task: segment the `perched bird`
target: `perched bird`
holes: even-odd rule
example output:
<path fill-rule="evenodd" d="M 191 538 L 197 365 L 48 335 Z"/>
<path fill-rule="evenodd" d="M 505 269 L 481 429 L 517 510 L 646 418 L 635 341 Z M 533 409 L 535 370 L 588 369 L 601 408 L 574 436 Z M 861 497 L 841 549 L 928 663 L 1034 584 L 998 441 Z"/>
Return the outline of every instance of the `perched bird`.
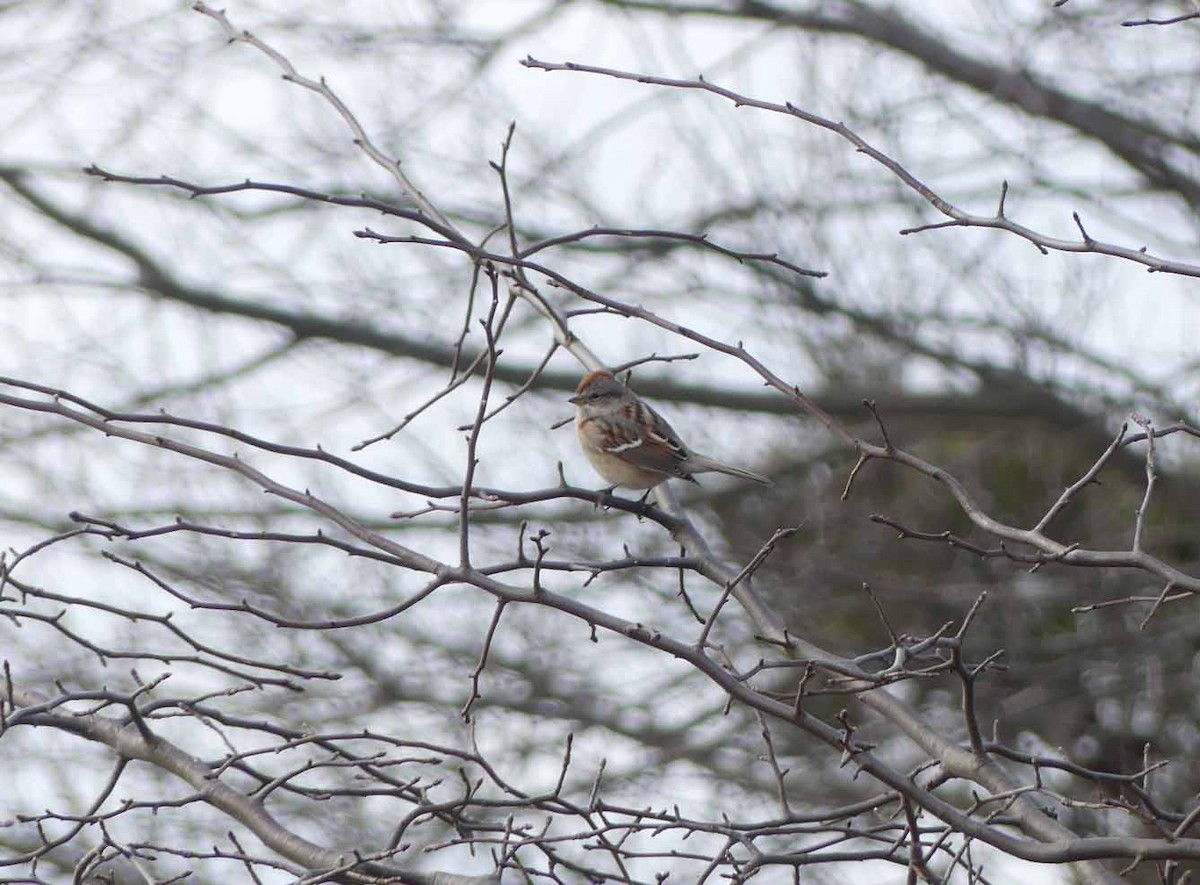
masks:
<path fill-rule="evenodd" d="M 581 449 L 595 470 L 611 485 L 645 491 L 672 477 L 695 482 L 694 473 L 717 472 L 769 485 L 770 480 L 751 472 L 734 467 L 689 450 L 669 424 L 628 388 L 607 371 L 593 371 L 582 379 L 574 396 L 569 401 L 577 406 L 575 425 Z"/>

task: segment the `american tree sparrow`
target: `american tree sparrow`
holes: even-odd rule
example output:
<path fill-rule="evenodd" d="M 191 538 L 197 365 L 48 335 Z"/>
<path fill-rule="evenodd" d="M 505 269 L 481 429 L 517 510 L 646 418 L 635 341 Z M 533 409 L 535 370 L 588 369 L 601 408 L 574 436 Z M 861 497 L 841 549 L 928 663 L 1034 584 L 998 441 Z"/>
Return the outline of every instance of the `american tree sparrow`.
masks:
<path fill-rule="evenodd" d="M 610 484 L 637 490 L 649 490 L 672 476 L 695 482 L 693 473 L 718 472 L 770 485 L 769 479 L 690 451 L 667 422 L 608 371 L 593 371 L 582 378 L 575 396 L 568 400 L 577 406 L 575 425 L 581 449 L 595 470 Z"/>

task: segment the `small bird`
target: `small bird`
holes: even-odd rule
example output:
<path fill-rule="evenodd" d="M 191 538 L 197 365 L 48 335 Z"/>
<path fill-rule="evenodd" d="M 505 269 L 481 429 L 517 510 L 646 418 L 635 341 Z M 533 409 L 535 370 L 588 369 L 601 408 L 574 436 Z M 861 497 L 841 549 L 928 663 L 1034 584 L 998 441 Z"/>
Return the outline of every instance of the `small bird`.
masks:
<path fill-rule="evenodd" d="M 569 401 L 577 406 L 575 425 L 581 449 L 595 470 L 610 484 L 636 490 L 649 490 L 672 476 L 695 482 L 694 473 L 717 472 L 769 485 L 771 480 L 690 451 L 667 422 L 608 371 L 592 371 L 582 379 L 574 396 Z"/>

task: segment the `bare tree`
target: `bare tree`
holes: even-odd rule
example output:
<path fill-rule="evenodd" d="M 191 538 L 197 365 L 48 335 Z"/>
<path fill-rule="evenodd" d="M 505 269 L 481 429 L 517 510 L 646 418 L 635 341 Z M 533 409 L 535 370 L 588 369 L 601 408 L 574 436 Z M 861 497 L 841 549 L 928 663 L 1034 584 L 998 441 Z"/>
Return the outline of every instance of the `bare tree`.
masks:
<path fill-rule="evenodd" d="M 795 880 L 865 865 L 873 881 L 1004 881 L 1023 860 L 1083 881 L 1186 881 L 1200 855 L 1195 825 L 1194 628 L 1185 622 L 1195 577 L 1194 354 L 1153 353 L 1088 321 L 1129 271 L 1154 271 L 1134 297 L 1166 302 L 1197 277 L 1188 15 L 1064 4 L 980 6 L 980 23 L 871 3 L 706 5 L 611 1 L 543 4 L 523 20 L 480 5 L 432 3 L 395 30 L 350 7 L 337 22 L 242 7 L 132 20 L 110 9 L 9 8 L 25 86 L 8 122 L 49 118 L 62 155 L 3 163 L 10 215 L 5 418 L 4 682 L 0 688 L 0 750 L 11 774 L 0 811 L 0 862 L 16 882 L 209 880 L 383 882 Z M 772 491 L 716 479 L 698 490 L 662 483 L 645 500 L 598 486 L 573 446 L 566 397 L 585 370 L 624 370 L 700 447 L 776 478 Z M 76 111 L 57 89 L 62 71 L 145 93 L 100 109 L 107 148 L 69 171 Z M 643 68 L 513 51 L 522 40 L 587 32 L 641 39 Z M 585 124 L 559 106 L 552 139 L 507 118 L 499 69 L 529 90 L 562 90 Z M 751 82 L 773 39 L 804 51 L 777 100 Z M 733 44 L 712 74 L 668 73 L 716 23 Z M 386 54 L 401 56 L 345 90 L 337 73 Z M 665 131 L 666 161 L 637 156 L 639 145 Z M 1114 57 L 1130 40 L 1157 47 L 1153 59 Z M 89 37 L 66 53 L 48 25 Z M 626 205 L 607 205 L 606 177 L 621 178 Z M 165 58 L 169 80 L 133 75 Z M 911 80 L 908 93 L 858 86 Z M 632 129 L 649 112 L 670 129 Z"/>

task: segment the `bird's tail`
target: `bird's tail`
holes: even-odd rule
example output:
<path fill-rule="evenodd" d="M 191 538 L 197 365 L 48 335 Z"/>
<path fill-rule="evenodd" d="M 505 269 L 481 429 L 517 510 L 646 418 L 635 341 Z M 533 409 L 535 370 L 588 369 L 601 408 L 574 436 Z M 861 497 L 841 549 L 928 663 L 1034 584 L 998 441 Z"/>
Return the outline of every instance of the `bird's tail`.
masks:
<path fill-rule="evenodd" d="M 691 454 L 687 467 L 694 473 L 707 472 L 716 472 L 752 481 L 764 485 L 773 485 L 771 480 L 753 472 L 734 467 L 707 457 Z"/>

